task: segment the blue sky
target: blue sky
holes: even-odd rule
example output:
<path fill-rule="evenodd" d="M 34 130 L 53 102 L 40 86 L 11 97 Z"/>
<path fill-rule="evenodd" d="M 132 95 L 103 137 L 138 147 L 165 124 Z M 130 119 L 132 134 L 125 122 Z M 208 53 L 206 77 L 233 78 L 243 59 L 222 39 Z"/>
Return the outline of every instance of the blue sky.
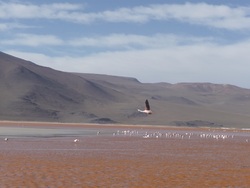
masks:
<path fill-rule="evenodd" d="M 207 82 L 223 84 L 231 84 L 243 87 L 250 88 L 249 76 L 250 72 L 250 2 L 241 0 L 202 1 L 162 0 L 139 0 L 135 1 L 121 0 L 74 0 L 68 1 L 54 0 L 0 1 L 0 51 L 31 61 L 37 64 L 68 72 L 94 73 L 133 77 L 142 82 L 166 82 L 170 83 L 187 82 Z"/>

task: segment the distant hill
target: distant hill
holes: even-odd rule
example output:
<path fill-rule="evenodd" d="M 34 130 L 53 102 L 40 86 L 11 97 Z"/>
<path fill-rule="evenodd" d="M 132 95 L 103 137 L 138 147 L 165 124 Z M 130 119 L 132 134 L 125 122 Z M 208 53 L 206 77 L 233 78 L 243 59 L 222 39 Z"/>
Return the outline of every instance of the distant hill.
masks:
<path fill-rule="evenodd" d="M 250 128 L 250 90 L 231 85 L 225 85 L 209 83 L 180 83 L 176 84 L 164 83 L 141 83 L 135 78 L 121 77 L 117 76 L 81 73 L 67 73 L 40 66 L 28 61 L 0 52 L 0 120 L 19 120 L 42 121 L 75 122 L 85 122 L 136 124 L 166 125 L 187 126 L 243 127 Z M 144 103 L 145 99 L 149 99 L 154 114 L 148 116 L 137 112 L 137 108 L 144 108 Z"/>
<path fill-rule="evenodd" d="M 0 118 L 3 119 L 51 121 L 83 121 L 87 118 L 95 117 L 94 110 L 96 108 L 100 108 L 100 106 L 127 100 L 125 96 L 121 93 L 117 92 L 92 81 L 71 73 L 60 72 L 49 68 L 39 66 L 30 62 L 10 56 L 0 52 L 0 91 L 1 89 L 0 97 L 1 101 L 0 106 Z"/>

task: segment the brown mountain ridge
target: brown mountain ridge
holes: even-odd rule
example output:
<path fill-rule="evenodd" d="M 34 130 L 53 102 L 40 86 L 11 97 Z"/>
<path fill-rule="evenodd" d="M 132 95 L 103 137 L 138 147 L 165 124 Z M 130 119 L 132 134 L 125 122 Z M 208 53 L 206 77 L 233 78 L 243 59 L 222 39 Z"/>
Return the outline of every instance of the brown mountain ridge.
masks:
<path fill-rule="evenodd" d="M 139 124 L 162 125 L 193 126 L 210 126 L 239 127 L 250 128 L 250 90 L 231 85 L 227 85 L 207 83 L 180 83 L 176 84 L 162 83 L 141 83 L 137 79 L 133 78 L 105 75 L 80 73 L 71 73 L 59 71 L 46 67 L 39 66 L 31 62 L 0 52 L 0 120 L 52 121 L 61 122 L 106 123 Z M 145 99 L 149 99 L 151 107 L 153 111 L 153 115 L 147 116 L 137 112 L 137 108 L 144 108 L 144 103 Z"/>

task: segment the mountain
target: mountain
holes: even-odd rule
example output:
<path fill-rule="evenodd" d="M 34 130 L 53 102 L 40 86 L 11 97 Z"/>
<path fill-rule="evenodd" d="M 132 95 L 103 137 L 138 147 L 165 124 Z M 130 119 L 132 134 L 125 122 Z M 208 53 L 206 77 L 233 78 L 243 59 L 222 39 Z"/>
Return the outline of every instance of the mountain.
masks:
<path fill-rule="evenodd" d="M 95 117 L 95 114 L 91 112 L 96 108 L 100 108 L 100 106 L 115 103 L 121 101 L 126 100 L 126 96 L 123 94 L 109 89 L 97 83 L 71 73 L 66 73 L 54 70 L 46 67 L 42 67 L 21 59 L 13 57 L 4 53 L 0 53 L 0 88 L 1 92 L 0 97 L 1 102 L 0 105 L 0 118 L 3 119 L 26 120 L 51 121 L 83 121 L 89 117 Z"/>
<path fill-rule="evenodd" d="M 142 83 L 134 78 L 105 75 L 80 73 L 70 73 L 54 70 L 50 68 L 39 66 L 31 62 L 0 52 L 0 120 L 18 120 L 41 121 L 100 123 L 144 124 L 157 125 L 191 126 L 240 127 L 250 128 L 250 90 L 231 85 L 227 85 L 208 83 L 180 83 L 176 84 L 164 83 Z M 137 108 L 144 108 L 144 103 L 145 99 L 149 99 L 153 114 L 149 116 L 137 112 Z"/>

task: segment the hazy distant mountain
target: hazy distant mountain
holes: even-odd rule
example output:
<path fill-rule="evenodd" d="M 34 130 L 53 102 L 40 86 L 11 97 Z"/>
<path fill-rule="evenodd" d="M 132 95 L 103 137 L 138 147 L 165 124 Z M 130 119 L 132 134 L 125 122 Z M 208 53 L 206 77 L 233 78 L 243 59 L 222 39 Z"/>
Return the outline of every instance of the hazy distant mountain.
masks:
<path fill-rule="evenodd" d="M 250 90 L 230 85 L 226 85 L 207 83 L 180 83 L 176 84 L 162 83 L 140 83 L 137 79 L 133 78 L 94 74 L 74 73 L 67 73 L 39 66 L 31 62 L 20 59 L 0 52 L 0 120 L 24 120 L 43 121 L 108 123 L 139 124 L 190 126 L 215 126 L 238 127 L 250 127 Z M 153 111 L 153 115 L 147 116 L 137 112 L 137 108 L 144 108 L 144 103 L 145 99 L 149 99 Z"/>

